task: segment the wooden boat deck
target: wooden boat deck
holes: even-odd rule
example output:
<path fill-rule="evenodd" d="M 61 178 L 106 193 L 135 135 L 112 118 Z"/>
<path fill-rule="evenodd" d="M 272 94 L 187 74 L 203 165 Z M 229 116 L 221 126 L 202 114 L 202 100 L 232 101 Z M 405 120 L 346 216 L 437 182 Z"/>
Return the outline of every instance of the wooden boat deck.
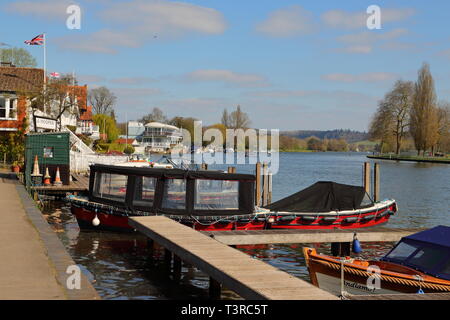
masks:
<path fill-rule="evenodd" d="M 398 242 L 401 238 L 424 230 L 425 229 L 415 229 L 376 227 L 372 227 L 364 229 L 354 229 L 314 230 L 283 229 L 261 230 L 256 230 L 216 231 L 204 231 L 202 233 L 218 241 L 228 245 L 274 244 L 289 243 L 320 243 L 352 242 L 355 232 L 360 242 Z"/>
<path fill-rule="evenodd" d="M 255 259 L 240 251 L 217 241 L 206 235 L 163 216 L 151 216 L 149 217 L 134 217 L 129 219 L 130 225 L 174 254 L 180 259 L 196 267 L 227 288 L 235 292 L 245 299 L 252 299 L 263 300 L 267 299 L 282 300 L 338 300 L 336 296 L 320 289 L 307 282 L 278 269 L 262 261 Z"/>
<path fill-rule="evenodd" d="M 345 298 L 352 300 L 450 300 L 450 293 L 427 293 L 425 294 L 390 294 L 368 295 L 350 295 Z"/>

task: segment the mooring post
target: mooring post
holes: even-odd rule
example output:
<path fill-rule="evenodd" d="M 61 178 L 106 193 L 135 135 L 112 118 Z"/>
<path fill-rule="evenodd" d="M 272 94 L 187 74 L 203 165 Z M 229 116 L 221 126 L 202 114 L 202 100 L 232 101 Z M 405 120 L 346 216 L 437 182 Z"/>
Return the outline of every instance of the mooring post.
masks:
<path fill-rule="evenodd" d="M 259 162 L 256 163 L 255 172 L 256 179 L 255 184 L 255 204 L 256 206 L 260 206 L 261 196 L 261 163 Z"/>
<path fill-rule="evenodd" d="M 172 252 L 169 250 L 165 248 L 164 251 L 164 265 L 165 269 L 169 274 L 171 270 L 172 256 Z"/>
<path fill-rule="evenodd" d="M 268 177 L 268 203 L 266 204 L 270 205 L 272 201 L 272 175 L 270 171 L 269 170 Z"/>
<path fill-rule="evenodd" d="M 337 256 L 341 257 L 346 256 L 350 256 L 351 243 L 349 242 L 333 242 L 335 243 L 331 243 L 331 252 L 332 256 Z"/>
<path fill-rule="evenodd" d="M 214 299 L 216 300 L 220 299 L 221 295 L 221 284 L 217 281 L 211 277 L 209 279 L 209 295 L 210 299 Z"/>
<path fill-rule="evenodd" d="M 153 260 L 154 254 L 154 241 L 152 239 L 148 238 L 147 239 L 147 246 L 149 253 L 149 260 Z"/>
<path fill-rule="evenodd" d="M 373 195 L 374 201 L 379 201 L 380 199 L 380 170 L 379 163 L 375 163 L 374 166 L 374 182 L 373 180 L 374 193 Z"/>
<path fill-rule="evenodd" d="M 263 165 L 263 189 L 262 202 L 262 206 L 266 206 L 268 203 L 268 167 L 266 162 L 264 162 Z"/>
<path fill-rule="evenodd" d="M 364 189 L 367 194 L 370 195 L 370 164 L 369 162 L 365 162 L 364 165 L 363 175 L 364 177 Z"/>
<path fill-rule="evenodd" d="M 228 167 L 227 172 L 229 173 L 233 173 L 233 167 L 229 166 L 231 167 Z"/>
<path fill-rule="evenodd" d="M 181 277 L 182 261 L 178 256 L 174 254 L 173 261 L 173 277 L 174 281 L 180 281 Z"/>

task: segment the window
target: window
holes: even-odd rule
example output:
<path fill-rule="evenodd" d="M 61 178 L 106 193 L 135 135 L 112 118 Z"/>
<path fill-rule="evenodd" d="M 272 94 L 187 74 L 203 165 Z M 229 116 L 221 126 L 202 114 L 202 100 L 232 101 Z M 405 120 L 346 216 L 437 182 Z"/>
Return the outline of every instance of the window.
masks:
<path fill-rule="evenodd" d="M 157 180 L 157 178 L 147 177 L 137 177 L 136 181 L 135 192 L 133 201 L 133 205 L 143 207 L 152 207 L 154 202 L 154 198 Z"/>
<path fill-rule="evenodd" d="M 401 242 L 392 252 L 388 254 L 387 258 L 399 260 L 406 260 L 413 252 L 417 250 L 418 247 L 407 243 L 405 242 Z"/>
<path fill-rule="evenodd" d="M 104 173 L 96 173 L 95 179 L 94 196 L 117 201 L 124 201 L 126 196 L 127 184 L 127 176 L 125 175 Z"/>
<path fill-rule="evenodd" d="M 44 147 L 43 154 L 43 158 L 53 158 L 53 147 Z"/>
<path fill-rule="evenodd" d="M 0 97 L 0 118 L 6 118 L 6 99 L 4 97 Z"/>
<path fill-rule="evenodd" d="M 162 204 L 162 208 L 169 209 L 179 209 L 184 210 L 186 207 L 186 179 L 167 179 L 164 184 L 164 190 Z"/>
<path fill-rule="evenodd" d="M 437 248 L 427 247 L 423 247 L 411 258 L 410 258 L 408 262 L 424 269 L 431 269 L 439 263 L 445 256 L 445 252 L 442 251 Z"/>
<path fill-rule="evenodd" d="M 8 117 L 12 119 L 17 119 L 17 99 L 9 99 L 9 113 Z"/>
<path fill-rule="evenodd" d="M 195 182 L 195 193 L 194 210 L 239 210 L 239 181 L 219 180 L 197 179 Z"/>

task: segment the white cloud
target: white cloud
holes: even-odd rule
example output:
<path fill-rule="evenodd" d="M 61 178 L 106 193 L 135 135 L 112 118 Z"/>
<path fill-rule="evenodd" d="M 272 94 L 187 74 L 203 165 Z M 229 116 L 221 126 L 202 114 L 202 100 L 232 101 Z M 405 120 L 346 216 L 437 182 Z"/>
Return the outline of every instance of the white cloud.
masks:
<path fill-rule="evenodd" d="M 235 72 L 228 70 L 207 69 L 205 70 L 199 70 L 191 72 L 184 76 L 184 78 L 191 81 L 218 82 L 222 82 L 235 85 L 244 86 L 268 86 L 267 79 L 261 75 L 253 74 L 248 74 Z"/>
<path fill-rule="evenodd" d="M 78 35 L 73 35 L 56 39 L 56 44 L 65 49 L 96 53 L 115 54 L 121 47 L 132 48 L 138 48 L 151 42 L 173 40 L 193 34 L 213 35 L 222 34 L 227 29 L 227 24 L 221 12 L 214 9 L 186 3 L 163 0 L 134 0 L 120 3 L 105 3 L 106 8 L 99 14 L 101 21 L 105 24 L 104 28 L 90 34 Z"/>
<path fill-rule="evenodd" d="M 315 31 L 316 27 L 316 24 L 313 20 L 312 14 L 301 7 L 302 6 L 294 5 L 289 7 L 273 11 L 269 15 L 267 19 L 256 26 L 256 30 L 259 32 L 272 37 L 288 37 L 309 34 Z"/>
<path fill-rule="evenodd" d="M 351 12 L 340 10 L 331 10 L 322 14 L 321 18 L 323 22 L 327 25 L 332 28 L 343 29 L 357 29 L 366 28 L 366 23 L 369 16 L 365 11 L 357 12 Z M 415 14 L 415 10 L 411 8 L 402 8 L 398 9 L 388 8 L 381 8 L 381 24 L 401 21 L 407 19 Z"/>
<path fill-rule="evenodd" d="M 335 73 L 323 75 L 321 78 L 328 81 L 343 82 L 351 83 L 358 82 L 376 82 L 389 81 L 399 77 L 395 73 L 381 72 L 372 72 L 370 73 L 365 73 L 354 75 L 356 74 Z"/>
<path fill-rule="evenodd" d="M 74 2 L 67 0 L 48 0 L 44 1 L 16 1 L 6 5 L 5 8 L 6 12 L 15 13 L 22 15 L 28 15 L 43 19 L 61 20 L 66 20 L 68 16 L 66 12 L 67 7 Z"/>
<path fill-rule="evenodd" d="M 152 78 L 148 77 L 123 77 L 119 78 L 111 79 L 110 82 L 115 84 L 132 85 L 138 85 L 150 83 L 155 82 L 156 80 Z"/>

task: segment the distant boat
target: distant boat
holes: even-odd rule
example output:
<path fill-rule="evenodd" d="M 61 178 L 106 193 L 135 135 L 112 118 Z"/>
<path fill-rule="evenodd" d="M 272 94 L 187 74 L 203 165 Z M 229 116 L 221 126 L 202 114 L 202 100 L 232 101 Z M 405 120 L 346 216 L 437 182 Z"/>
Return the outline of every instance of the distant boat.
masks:
<path fill-rule="evenodd" d="M 379 260 L 370 260 L 354 259 L 347 257 L 342 261 L 341 258 L 317 253 L 314 248 L 304 248 L 303 251 L 312 283 L 317 286 L 336 295 L 341 295 L 341 287 L 346 292 L 354 295 L 369 294 L 427 293 L 450 292 L 450 227 L 444 226 L 437 227 L 405 237 L 387 254 Z M 367 283 L 369 277 L 375 274 L 369 268 L 379 268 L 379 287 L 369 287 Z M 344 268 L 344 278 L 341 279 L 342 264 Z"/>

